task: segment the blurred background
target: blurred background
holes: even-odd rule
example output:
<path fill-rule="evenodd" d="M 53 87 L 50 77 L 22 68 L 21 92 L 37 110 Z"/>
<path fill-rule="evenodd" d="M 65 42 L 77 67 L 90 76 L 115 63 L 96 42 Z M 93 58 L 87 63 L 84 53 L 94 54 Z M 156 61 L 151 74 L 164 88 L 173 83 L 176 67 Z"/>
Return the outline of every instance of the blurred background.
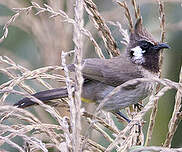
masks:
<path fill-rule="evenodd" d="M 16 19 L 14 23 L 9 26 L 9 31 L 8 36 L 0 45 L 0 56 L 7 56 L 17 63 L 31 70 L 50 65 L 61 65 L 61 50 L 68 51 L 73 49 L 74 45 L 72 41 L 72 25 L 61 22 L 61 17 L 51 18 L 50 20 L 48 13 L 43 13 L 39 15 L 35 16 L 36 10 L 33 9 L 27 16 L 24 12 Z M 178 81 L 180 68 L 182 64 L 182 0 L 164 0 L 165 4 L 166 30 L 166 37 L 165 41 L 171 46 L 171 50 L 164 51 L 164 60 L 162 70 L 162 77 L 167 78 L 173 81 Z M 165 139 L 168 128 L 168 123 L 172 114 L 175 97 L 175 91 L 170 89 L 160 100 L 155 129 L 153 133 L 151 145 L 162 145 Z M 137 0 L 141 10 L 141 14 L 143 18 L 143 23 L 148 30 L 152 33 L 157 40 L 160 40 L 160 34 L 159 11 L 157 1 L 153 0 Z M 124 29 L 128 29 L 128 23 L 124 15 L 124 10 L 111 0 L 94 0 L 100 13 L 106 21 L 112 21 L 114 22 L 119 21 Z M 3 33 L 3 27 L 14 13 L 11 8 L 21 8 L 30 6 L 32 1 L 30 0 L 0 0 L 0 37 Z M 69 17 L 73 18 L 72 0 L 58 0 L 54 1 L 50 0 L 33 0 L 43 6 L 44 3 L 48 4 L 55 10 L 61 9 L 67 13 Z M 85 28 L 89 30 L 102 49 L 106 52 L 105 49 L 104 44 L 99 35 L 97 30 L 89 19 L 87 13 L 84 14 L 85 22 Z M 93 46 L 86 36 L 84 39 L 84 48 L 83 52 L 84 58 L 98 57 Z M 120 50 L 122 51 L 126 47 L 120 43 L 123 37 L 118 31 L 118 29 L 112 25 L 108 24 Z M 180 123 L 172 143 L 172 147 L 182 147 L 182 123 Z M 44 111 L 36 107 L 36 108 L 29 109 L 35 112 L 40 111 L 36 114 L 46 122 L 49 118 Z M 20 96 L 9 95 L 5 104 L 12 104 L 22 97 Z M 37 91 L 45 89 L 40 85 L 37 84 L 32 81 L 25 82 Z M 0 85 L 10 79 L 7 76 L 0 72 Z M 55 88 L 61 85 L 57 82 L 50 82 Z M 132 3 L 128 0 L 127 2 L 130 8 Z M 144 120 L 148 121 L 149 117 L 149 113 Z M 68 57 L 68 62 L 71 62 L 72 57 Z M 134 20 L 134 13 L 132 8 L 131 10 Z M 104 53 L 107 59 L 107 53 Z"/>

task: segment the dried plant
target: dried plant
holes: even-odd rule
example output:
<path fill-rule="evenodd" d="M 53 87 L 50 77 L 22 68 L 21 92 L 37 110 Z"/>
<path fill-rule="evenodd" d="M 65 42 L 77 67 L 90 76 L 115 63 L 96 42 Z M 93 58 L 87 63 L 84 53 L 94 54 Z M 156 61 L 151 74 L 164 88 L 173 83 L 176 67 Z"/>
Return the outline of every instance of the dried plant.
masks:
<path fill-rule="evenodd" d="M 107 50 L 108 48 L 108 52 L 111 56 L 117 56 L 121 53 L 120 52 L 117 47 L 116 44 L 116 43 L 114 39 L 111 34 L 110 30 L 106 24 L 104 20 L 99 13 L 96 6 L 93 2 L 92 0 L 84 0 L 85 4 L 85 8 L 87 12 L 90 16 L 92 20 L 99 32 L 101 32 L 101 36 L 103 40 L 105 43 Z"/>
<path fill-rule="evenodd" d="M 104 58 L 104 55 L 96 41 L 93 37 L 91 32 L 84 27 L 84 19 L 83 17 L 84 7 L 96 29 L 98 30 L 107 50 L 111 57 L 119 55 L 120 53 L 118 48 L 109 28 L 92 0 L 76 0 L 73 12 L 66 12 L 61 9 L 56 10 L 52 7 L 56 3 L 52 2 L 42 5 L 32 1 L 32 5 L 26 8 L 18 8 L 14 9 L 15 13 L 10 19 L 4 27 L 4 33 L 0 40 L 1 43 L 7 36 L 9 25 L 17 21 L 17 17 L 23 14 L 30 15 L 36 20 L 34 16 L 40 16 L 46 12 L 50 19 L 55 19 L 59 18 L 58 24 L 62 26 L 62 23 L 71 24 L 74 30 L 71 35 L 66 36 L 65 39 L 69 38 L 73 35 L 74 50 L 66 52 L 62 50 L 62 66 L 47 66 L 32 71 L 18 64 L 6 56 L 0 56 L 0 72 L 6 75 L 9 79 L 8 81 L 0 85 L 0 93 L 3 94 L 0 100 L 1 104 L 0 113 L 1 117 L 0 122 L 0 146 L 7 143 L 19 151 L 37 151 L 39 150 L 47 152 L 49 147 L 54 148 L 60 151 L 81 151 L 85 150 L 90 151 L 110 151 L 114 150 L 121 151 L 125 151 L 137 145 L 141 145 L 141 147 L 134 148 L 133 152 L 148 150 L 157 151 L 180 151 L 182 148 L 174 149 L 170 148 L 171 142 L 175 133 L 181 118 L 179 113 L 182 93 L 182 73 L 180 73 L 180 79 L 179 83 L 171 81 L 172 80 L 155 77 L 148 79 L 143 78 L 131 80 L 114 89 L 113 93 L 123 85 L 132 84 L 149 81 L 160 84 L 164 88 L 160 89 L 158 88 L 157 93 L 150 96 L 148 102 L 141 111 L 135 113 L 132 119 L 131 123 L 127 124 L 122 130 L 119 130 L 108 113 L 100 111 L 102 104 L 99 105 L 96 113 L 92 114 L 88 112 L 81 107 L 81 93 L 83 81 L 81 70 L 82 70 L 83 36 L 88 37 L 100 58 Z M 155 120 L 157 109 L 157 100 L 164 95 L 169 89 L 173 89 L 177 90 L 176 101 L 172 117 L 169 124 L 169 129 L 164 146 L 169 148 L 144 146 L 144 142 L 148 146 L 152 137 L 153 128 L 155 125 Z M 34 89 L 26 84 L 26 80 L 32 80 L 49 89 L 54 88 L 54 87 L 43 79 L 46 79 L 63 82 L 68 90 L 68 99 L 63 99 L 56 103 L 56 107 L 53 105 L 48 105 L 29 94 L 35 93 Z M 11 106 L 5 105 L 7 98 L 11 94 L 15 94 L 30 98 L 37 103 L 54 118 L 56 124 L 44 122 L 29 111 Z M 165 36 L 165 19 L 164 6 L 163 2 L 159 1 L 160 18 L 161 28 L 161 40 L 163 43 Z M 73 80 L 66 65 L 66 56 L 71 54 L 74 54 L 74 62 L 76 69 L 73 78 Z M 116 1 L 125 11 L 125 15 L 129 23 L 130 30 L 133 30 L 133 20 L 127 3 L 125 2 Z M 146 141 L 144 137 L 142 128 L 145 124 L 143 118 L 150 109 L 153 109 L 151 116 Z M 106 140 L 109 144 L 108 148 L 103 147 L 99 142 L 90 137 L 90 131 L 95 131 Z M 119 28 L 121 35 L 123 35 L 123 42 L 126 46 L 129 42 L 129 36 L 126 30 L 122 28 L 121 24 L 118 22 L 107 22 Z M 136 19 L 140 17 L 140 10 L 135 0 L 131 0 Z M 17 136 L 22 138 L 25 141 L 24 146 L 21 146 L 11 140 Z M 69 112 L 69 116 L 62 116 L 55 107 L 65 108 Z M 84 117 L 88 124 L 87 124 L 85 133 L 82 132 L 83 127 L 81 119 Z M 56 71 L 64 71 L 64 76 L 53 73 Z M 13 125 L 6 125 L 5 120 L 13 121 Z M 22 92 L 15 89 L 17 86 L 22 89 L 27 93 Z M 38 38 L 40 42 L 43 36 L 43 32 L 42 35 Z M 105 129 L 105 128 L 111 132 L 110 135 Z M 74 18 L 70 15 L 74 12 Z M 162 54 L 160 63 L 162 64 Z M 36 14 L 30 14 L 36 11 Z M 48 48 L 54 49 L 49 46 Z M 36 28 L 34 32 L 36 33 Z"/>
<path fill-rule="evenodd" d="M 149 125 L 148 129 L 146 142 L 145 145 L 149 145 L 149 144 L 151 140 L 153 131 L 155 125 L 156 115 L 157 117 L 158 105 L 158 100 L 154 101 L 154 103 L 155 103 L 151 113 Z M 161 35 L 161 42 L 164 42 L 165 36 L 165 19 L 164 4 L 162 1 L 158 0 L 159 7 L 159 11 L 160 17 L 159 16 L 160 21 Z M 162 70 L 163 56 L 163 51 L 162 49 L 160 53 L 159 66 L 159 77 L 161 77 L 161 72 L 162 74 L 161 68 Z M 160 89 L 160 85 L 159 83 L 156 87 L 156 91 L 157 93 Z"/>
<path fill-rule="evenodd" d="M 125 2 L 116 1 L 119 5 L 125 9 L 125 15 L 128 20 L 130 26 L 130 30 L 133 30 L 134 28 L 132 19 L 131 14 L 128 7 L 126 2 L 124 1 Z M 138 13 L 135 14 L 138 15 Z M 137 3 L 132 3 L 135 4 Z"/>
<path fill-rule="evenodd" d="M 180 117 L 178 117 L 179 112 L 180 114 L 181 105 L 182 93 L 179 89 L 176 94 L 176 97 L 175 104 L 172 116 L 170 121 L 168 125 L 169 130 L 168 131 L 166 138 L 166 139 L 163 146 L 165 147 L 169 147 L 169 148 L 171 147 L 171 143 L 174 135 L 177 129 L 178 125 L 180 121 Z M 179 79 L 179 83 L 182 84 L 182 66 L 181 68 L 180 74 L 179 77 L 180 75 Z"/>

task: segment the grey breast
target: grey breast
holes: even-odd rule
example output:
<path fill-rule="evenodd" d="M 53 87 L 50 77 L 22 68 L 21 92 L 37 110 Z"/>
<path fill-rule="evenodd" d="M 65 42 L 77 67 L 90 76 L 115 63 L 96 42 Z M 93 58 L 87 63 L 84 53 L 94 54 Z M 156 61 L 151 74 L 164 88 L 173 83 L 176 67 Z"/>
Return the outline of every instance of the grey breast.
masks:
<path fill-rule="evenodd" d="M 104 102 L 102 108 L 108 111 L 116 111 L 123 108 L 127 107 L 130 105 L 135 104 L 144 99 L 152 92 L 153 88 L 153 84 L 148 82 L 144 82 L 140 83 L 140 82 L 130 85 L 125 85 L 127 82 L 126 83 L 113 89 L 103 100 L 99 102 Z"/>

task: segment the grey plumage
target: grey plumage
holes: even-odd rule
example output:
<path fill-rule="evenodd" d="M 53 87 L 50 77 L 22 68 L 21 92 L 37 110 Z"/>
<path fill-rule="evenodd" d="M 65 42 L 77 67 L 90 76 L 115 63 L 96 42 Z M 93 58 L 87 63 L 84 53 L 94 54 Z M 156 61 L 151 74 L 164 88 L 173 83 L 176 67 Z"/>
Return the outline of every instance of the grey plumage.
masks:
<path fill-rule="evenodd" d="M 139 101 L 145 98 L 149 95 L 153 88 L 154 84 L 150 82 L 138 82 L 131 84 L 127 81 L 138 78 L 150 78 L 150 76 L 158 74 L 159 68 L 159 50 L 165 48 L 169 48 L 169 46 L 163 43 L 161 44 L 157 42 L 152 38 L 151 34 L 146 31 L 142 26 L 142 21 L 140 18 L 135 25 L 135 30 L 131 31 L 130 42 L 125 52 L 121 56 L 115 57 L 111 59 L 100 59 L 96 58 L 86 59 L 83 62 L 83 66 L 82 73 L 85 80 L 83 85 L 82 96 L 84 98 L 99 103 L 104 100 L 102 109 L 109 111 L 115 111 L 115 112 L 132 104 L 135 104 Z M 55 89 L 34 94 L 34 96 L 43 101 L 46 101 L 51 95 L 52 99 L 59 98 L 67 96 L 67 92 L 66 88 L 64 89 Z M 35 104 L 33 101 L 24 98 L 14 105 L 23 108 Z M 68 65 L 68 69 L 73 72 L 75 69 L 73 64 Z M 44 98 L 42 98 L 42 94 L 44 94 Z"/>

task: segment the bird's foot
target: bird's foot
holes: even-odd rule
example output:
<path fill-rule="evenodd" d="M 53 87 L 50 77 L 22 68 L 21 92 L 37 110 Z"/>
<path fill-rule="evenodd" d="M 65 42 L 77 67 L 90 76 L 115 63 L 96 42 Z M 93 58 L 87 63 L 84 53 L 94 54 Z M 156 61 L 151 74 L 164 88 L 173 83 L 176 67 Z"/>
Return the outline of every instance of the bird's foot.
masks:
<path fill-rule="evenodd" d="M 145 106 L 141 105 L 143 104 L 138 103 L 134 104 L 134 108 L 137 108 L 137 110 L 141 111 L 141 109 Z"/>

